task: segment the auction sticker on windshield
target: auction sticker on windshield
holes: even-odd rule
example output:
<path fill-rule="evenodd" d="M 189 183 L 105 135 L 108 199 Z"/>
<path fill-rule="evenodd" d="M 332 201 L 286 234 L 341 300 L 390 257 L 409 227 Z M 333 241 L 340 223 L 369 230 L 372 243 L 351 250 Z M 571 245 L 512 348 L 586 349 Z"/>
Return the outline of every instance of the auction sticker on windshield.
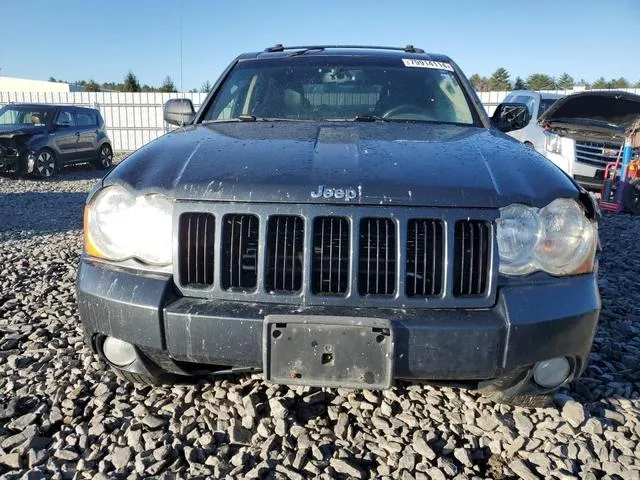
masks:
<path fill-rule="evenodd" d="M 453 71 L 453 67 L 449 63 L 445 62 L 432 61 L 428 60 L 414 59 L 402 59 L 405 66 L 410 67 L 427 68 L 444 70 Z"/>

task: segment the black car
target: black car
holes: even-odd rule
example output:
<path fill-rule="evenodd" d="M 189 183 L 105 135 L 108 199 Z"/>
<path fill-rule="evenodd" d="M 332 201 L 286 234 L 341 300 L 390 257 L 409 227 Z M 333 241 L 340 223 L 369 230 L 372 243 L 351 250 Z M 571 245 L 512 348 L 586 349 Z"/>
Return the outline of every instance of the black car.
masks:
<path fill-rule="evenodd" d="M 88 162 L 100 169 L 109 169 L 113 164 L 113 150 L 105 130 L 104 120 L 98 110 L 91 108 L 61 105 L 39 104 L 10 104 L 0 109 L 0 173 L 13 171 L 22 174 L 32 173 L 37 176 L 45 178 L 53 176 L 58 169 L 67 165 Z"/>
<path fill-rule="evenodd" d="M 183 126 L 133 153 L 93 188 L 85 209 L 85 247 L 77 277 L 77 296 L 86 339 L 93 349 L 126 379 L 143 383 L 243 371 L 263 371 L 267 380 L 278 383 L 386 389 L 398 378 L 479 387 L 500 401 L 516 401 L 553 390 L 577 377 L 585 368 L 601 308 L 597 282 L 597 209 L 591 196 L 544 157 L 502 133 L 526 125 L 529 119 L 525 104 L 503 104 L 490 121 L 466 77 L 451 59 L 415 48 L 349 47 L 278 47 L 240 56 L 231 63 L 196 114 L 189 100 L 170 100 L 165 106 L 165 120 Z"/>

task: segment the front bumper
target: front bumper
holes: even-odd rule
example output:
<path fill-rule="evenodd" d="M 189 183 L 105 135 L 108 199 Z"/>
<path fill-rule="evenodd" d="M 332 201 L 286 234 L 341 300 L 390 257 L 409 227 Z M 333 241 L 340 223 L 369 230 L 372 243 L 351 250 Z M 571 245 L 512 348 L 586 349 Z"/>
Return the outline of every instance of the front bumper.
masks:
<path fill-rule="evenodd" d="M 592 343 L 600 310 L 600 301 L 595 274 L 559 279 L 537 280 L 526 285 L 515 281 L 499 289 L 496 305 L 489 309 L 465 310 L 390 309 L 374 308 L 307 307 L 204 300 L 177 296 L 169 274 L 145 274 L 115 267 L 83 257 L 77 279 L 78 305 L 86 337 L 95 351 L 100 351 L 95 339 L 106 334 L 135 344 L 143 354 L 148 366 L 175 373 L 189 373 L 203 366 L 244 367 L 262 369 L 263 324 L 265 316 L 294 314 L 380 318 L 390 320 L 395 336 L 394 378 L 440 381 L 477 381 L 494 379 L 530 367 L 537 361 L 562 356 L 570 357 L 574 361 L 579 374 L 584 368 Z"/>
<path fill-rule="evenodd" d="M 14 149 L 2 147 L 0 147 L 0 173 L 11 172 L 24 172 L 28 170 L 26 163 L 25 154 Z"/>

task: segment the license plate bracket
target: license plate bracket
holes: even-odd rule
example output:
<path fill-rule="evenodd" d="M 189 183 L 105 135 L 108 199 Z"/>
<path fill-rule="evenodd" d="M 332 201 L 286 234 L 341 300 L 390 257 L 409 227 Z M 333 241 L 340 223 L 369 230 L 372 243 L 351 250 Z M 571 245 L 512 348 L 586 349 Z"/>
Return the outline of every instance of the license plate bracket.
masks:
<path fill-rule="evenodd" d="M 395 344 L 394 333 L 389 320 L 372 318 L 303 315 L 270 315 L 265 318 L 263 337 L 263 364 L 265 378 L 271 382 L 294 385 L 306 385 L 322 387 L 337 387 L 373 389 L 390 388 L 393 378 L 394 352 Z"/>

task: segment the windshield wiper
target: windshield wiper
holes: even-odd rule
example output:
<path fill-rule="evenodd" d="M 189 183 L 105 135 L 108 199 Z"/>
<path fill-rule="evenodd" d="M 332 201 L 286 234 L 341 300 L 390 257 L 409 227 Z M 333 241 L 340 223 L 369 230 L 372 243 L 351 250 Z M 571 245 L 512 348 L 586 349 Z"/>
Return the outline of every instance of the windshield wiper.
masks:
<path fill-rule="evenodd" d="M 375 115 L 369 114 L 357 114 L 353 119 L 353 121 L 368 122 L 382 121 L 385 122 L 390 121 L 387 118 Z"/>
<path fill-rule="evenodd" d="M 254 122 L 286 122 L 305 121 L 302 119 L 276 118 L 257 117 L 253 115 L 249 114 L 242 114 L 237 117 L 230 118 L 226 119 L 206 120 L 202 121 L 201 124 L 221 123 Z"/>

